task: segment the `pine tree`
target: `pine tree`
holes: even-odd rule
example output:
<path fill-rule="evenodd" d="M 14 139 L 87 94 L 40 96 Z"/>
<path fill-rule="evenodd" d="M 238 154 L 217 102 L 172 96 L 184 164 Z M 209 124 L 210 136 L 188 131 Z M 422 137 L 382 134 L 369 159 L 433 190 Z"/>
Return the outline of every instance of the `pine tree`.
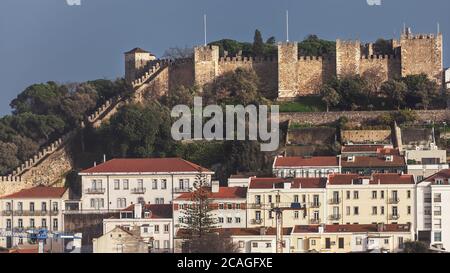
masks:
<path fill-rule="evenodd" d="M 264 54 L 264 44 L 261 33 L 257 28 L 255 31 L 254 37 L 253 48 L 253 54 L 256 56 L 263 56 Z"/>

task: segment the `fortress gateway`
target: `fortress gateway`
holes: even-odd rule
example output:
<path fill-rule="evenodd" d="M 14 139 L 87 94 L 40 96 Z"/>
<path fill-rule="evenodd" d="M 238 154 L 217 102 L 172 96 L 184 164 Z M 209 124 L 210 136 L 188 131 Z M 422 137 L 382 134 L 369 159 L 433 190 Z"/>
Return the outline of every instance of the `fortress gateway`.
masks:
<path fill-rule="evenodd" d="M 336 54 L 332 56 L 299 56 L 297 43 L 278 43 L 278 58 L 273 58 L 219 57 L 219 46 L 202 46 L 194 48 L 193 58 L 174 60 L 166 60 L 158 59 L 152 54 L 142 49 L 137 48 L 125 53 L 125 78 L 136 90 L 138 96 L 158 96 L 179 85 L 190 86 L 195 83 L 202 86 L 212 82 L 216 77 L 240 67 L 253 70 L 260 78 L 265 88 L 278 94 L 278 99 L 287 99 L 305 95 L 316 94 L 322 83 L 335 76 L 358 75 L 363 76 L 367 73 L 375 73 L 385 80 L 416 74 L 424 73 L 434 80 L 442 87 L 444 79 L 443 58 L 443 38 L 441 33 L 413 35 L 408 28 L 402 34 L 399 41 L 394 39 L 389 41 L 393 55 L 374 55 L 373 44 L 363 44 L 359 41 L 336 41 Z"/>

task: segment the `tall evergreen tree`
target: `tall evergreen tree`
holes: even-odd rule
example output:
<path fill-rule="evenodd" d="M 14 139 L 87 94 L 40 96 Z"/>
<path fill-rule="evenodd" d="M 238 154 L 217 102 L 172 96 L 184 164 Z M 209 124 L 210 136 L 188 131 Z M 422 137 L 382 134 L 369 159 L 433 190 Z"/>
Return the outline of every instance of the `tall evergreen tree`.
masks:
<path fill-rule="evenodd" d="M 264 54 L 264 44 L 261 33 L 257 28 L 255 31 L 254 37 L 253 48 L 253 52 L 255 56 L 263 56 Z"/>

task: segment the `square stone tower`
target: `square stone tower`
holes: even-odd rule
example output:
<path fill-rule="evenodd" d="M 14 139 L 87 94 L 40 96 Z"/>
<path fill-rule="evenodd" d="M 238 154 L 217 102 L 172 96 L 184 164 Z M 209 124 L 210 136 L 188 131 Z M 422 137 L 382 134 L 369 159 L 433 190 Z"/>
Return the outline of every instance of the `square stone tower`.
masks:
<path fill-rule="evenodd" d="M 401 35 L 400 43 L 401 49 L 401 76 L 403 77 L 409 75 L 425 73 L 431 79 L 435 80 L 440 86 L 443 86 L 444 79 L 443 56 L 443 38 L 441 33 L 437 34 L 423 34 L 413 35 L 409 29 Z"/>
<path fill-rule="evenodd" d="M 360 73 L 361 49 L 361 45 L 360 41 L 343 41 L 338 39 L 336 42 L 336 71 L 337 77 L 345 76 L 350 75 L 359 75 Z"/>
<path fill-rule="evenodd" d="M 298 42 L 288 42 L 286 43 L 279 43 L 278 46 L 278 98 L 293 98 L 297 96 L 298 90 Z"/>
<path fill-rule="evenodd" d="M 147 51 L 140 48 L 135 48 L 125 53 L 125 78 L 127 83 L 130 83 L 136 79 L 140 76 L 139 74 L 143 72 L 144 69 L 150 61 L 156 60 L 156 56 Z"/>
<path fill-rule="evenodd" d="M 203 87 L 206 84 L 213 82 L 215 78 L 219 75 L 219 47 L 214 45 L 200 46 L 194 48 L 194 78 L 195 82 L 199 87 Z"/>

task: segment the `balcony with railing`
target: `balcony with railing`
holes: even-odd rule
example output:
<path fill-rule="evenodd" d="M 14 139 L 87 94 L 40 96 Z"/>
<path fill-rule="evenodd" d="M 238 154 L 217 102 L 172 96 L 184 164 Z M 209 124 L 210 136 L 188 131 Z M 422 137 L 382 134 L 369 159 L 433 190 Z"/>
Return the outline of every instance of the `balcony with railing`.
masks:
<path fill-rule="evenodd" d="M 86 194 L 104 194 L 106 192 L 105 188 L 87 188 L 85 191 Z"/>
<path fill-rule="evenodd" d="M 12 214 L 12 210 L 3 210 L 1 214 L 3 215 L 1 216 L 11 216 Z"/>
<path fill-rule="evenodd" d="M 311 219 L 310 220 L 310 224 L 317 225 L 321 223 L 321 220 L 318 218 L 313 218 Z"/>
<path fill-rule="evenodd" d="M 250 223 L 253 225 L 258 224 L 262 224 L 262 220 L 260 219 L 251 219 Z"/>
<path fill-rule="evenodd" d="M 310 205 L 311 208 L 319 208 L 321 205 L 321 203 L 319 202 L 311 202 Z"/>
<path fill-rule="evenodd" d="M 339 214 L 333 214 L 329 216 L 329 219 L 333 221 L 339 220 L 341 219 L 341 215 Z"/>
<path fill-rule="evenodd" d="M 175 188 L 173 189 L 174 193 L 183 193 L 190 192 L 190 189 L 188 188 Z"/>
<path fill-rule="evenodd" d="M 329 200 L 329 204 L 333 205 L 340 204 L 341 202 L 341 198 L 337 197 L 334 197 Z"/>
<path fill-rule="evenodd" d="M 401 217 L 397 214 L 391 214 L 390 216 L 389 214 L 389 219 L 392 220 L 397 220 Z"/>
<path fill-rule="evenodd" d="M 389 199 L 389 204 L 398 204 L 400 201 L 401 200 L 397 197 L 392 197 L 390 198 Z"/>
<path fill-rule="evenodd" d="M 441 214 L 442 216 L 441 211 L 434 211 L 434 215 L 437 216 L 441 216 Z"/>
<path fill-rule="evenodd" d="M 136 188 L 132 188 L 131 191 L 132 194 L 145 194 L 146 190 L 146 188 L 140 187 Z"/>

